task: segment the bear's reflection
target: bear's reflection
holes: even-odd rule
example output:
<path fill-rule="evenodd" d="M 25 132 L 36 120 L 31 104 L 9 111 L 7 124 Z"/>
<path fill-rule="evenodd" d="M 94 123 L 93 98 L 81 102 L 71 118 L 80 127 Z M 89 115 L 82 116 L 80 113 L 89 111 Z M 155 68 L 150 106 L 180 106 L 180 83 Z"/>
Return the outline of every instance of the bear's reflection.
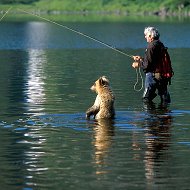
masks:
<path fill-rule="evenodd" d="M 114 134 L 114 124 L 113 120 L 109 119 L 100 119 L 94 122 L 95 126 L 93 127 L 94 133 L 94 138 L 93 143 L 95 150 L 94 156 L 94 160 L 96 164 L 96 174 L 98 174 L 107 173 L 106 169 L 107 161 L 112 143 Z"/>

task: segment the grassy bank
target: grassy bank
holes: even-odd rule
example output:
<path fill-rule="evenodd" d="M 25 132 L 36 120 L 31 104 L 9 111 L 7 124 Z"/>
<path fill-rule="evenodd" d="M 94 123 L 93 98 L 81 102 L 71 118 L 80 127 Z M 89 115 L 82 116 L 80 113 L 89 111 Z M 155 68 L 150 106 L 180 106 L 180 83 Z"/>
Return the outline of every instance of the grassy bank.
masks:
<path fill-rule="evenodd" d="M 119 14 L 155 14 L 159 15 L 168 14 L 185 14 L 190 16 L 190 2 L 187 0 L 79 0 L 66 0 L 62 1 L 58 0 L 41 0 L 35 4 L 40 10 L 59 11 L 77 12 L 78 11 L 89 12 L 93 12 Z"/>
<path fill-rule="evenodd" d="M 31 12 L 35 11 L 35 13 L 50 15 L 48 16 L 51 17 L 55 14 L 57 19 L 58 18 L 62 20 L 71 21 L 76 21 L 80 20 L 85 21 L 92 21 L 113 20 L 111 21 L 125 20 L 128 15 L 132 16 L 136 20 L 140 19 L 145 16 L 155 17 L 160 16 L 181 16 L 190 17 L 190 4 L 189 0 L 41 0 L 37 0 L 32 3 L 25 4 L 19 3 L 4 4 L 0 4 L 1 13 L 4 13 L 11 5 L 12 9 L 11 11 L 12 13 L 12 19 L 19 17 L 20 11 L 19 12 L 18 8 L 26 10 Z M 28 14 L 24 18 L 30 17 Z M 23 20 L 23 15 L 20 16 Z"/>
<path fill-rule="evenodd" d="M 139 14 L 155 14 L 159 15 L 166 14 L 181 14 L 190 15 L 190 0 L 37 0 L 32 3 L 24 4 L 17 0 L 12 0 L 12 3 L 6 4 L 0 4 L 0 8 L 2 9 L 8 6 L 18 7 L 22 7 L 27 8 L 31 10 L 39 10 L 43 12 L 58 13 L 77 13 L 81 12 L 85 13 L 92 12 L 102 14 Z"/>

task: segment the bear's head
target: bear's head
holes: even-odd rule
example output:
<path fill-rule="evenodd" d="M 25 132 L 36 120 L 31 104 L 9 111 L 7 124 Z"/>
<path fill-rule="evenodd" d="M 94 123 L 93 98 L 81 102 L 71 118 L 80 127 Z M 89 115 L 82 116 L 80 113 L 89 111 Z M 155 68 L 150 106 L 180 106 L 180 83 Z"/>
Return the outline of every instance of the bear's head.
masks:
<path fill-rule="evenodd" d="M 94 91 L 98 94 L 103 88 L 108 87 L 109 87 L 109 83 L 110 85 L 109 81 L 106 76 L 103 76 L 101 77 L 96 81 L 95 82 L 90 89 L 93 91 Z"/>

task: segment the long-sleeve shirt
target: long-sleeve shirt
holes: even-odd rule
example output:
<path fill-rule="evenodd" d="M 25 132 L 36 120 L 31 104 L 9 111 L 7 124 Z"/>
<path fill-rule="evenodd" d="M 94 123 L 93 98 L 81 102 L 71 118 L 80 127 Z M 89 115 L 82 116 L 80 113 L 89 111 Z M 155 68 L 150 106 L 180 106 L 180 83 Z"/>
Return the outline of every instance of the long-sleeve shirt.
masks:
<path fill-rule="evenodd" d="M 145 73 L 152 72 L 160 72 L 156 70 L 158 70 L 158 66 L 161 61 L 161 51 L 163 47 L 164 49 L 164 47 L 163 43 L 159 40 L 155 40 L 149 43 L 148 44 L 147 48 L 145 52 L 144 61 L 142 64 L 142 67 Z"/>

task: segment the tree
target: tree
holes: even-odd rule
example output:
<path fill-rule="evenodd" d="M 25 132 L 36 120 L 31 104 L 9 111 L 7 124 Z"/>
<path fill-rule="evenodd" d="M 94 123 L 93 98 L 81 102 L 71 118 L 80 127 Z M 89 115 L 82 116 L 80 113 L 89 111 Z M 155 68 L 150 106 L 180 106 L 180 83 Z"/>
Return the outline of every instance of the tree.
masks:
<path fill-rule="evenodd" d="M 0 0 L 0 4 L 31 4 L 31 3 L 39 1 L 40 0 Z"/>

